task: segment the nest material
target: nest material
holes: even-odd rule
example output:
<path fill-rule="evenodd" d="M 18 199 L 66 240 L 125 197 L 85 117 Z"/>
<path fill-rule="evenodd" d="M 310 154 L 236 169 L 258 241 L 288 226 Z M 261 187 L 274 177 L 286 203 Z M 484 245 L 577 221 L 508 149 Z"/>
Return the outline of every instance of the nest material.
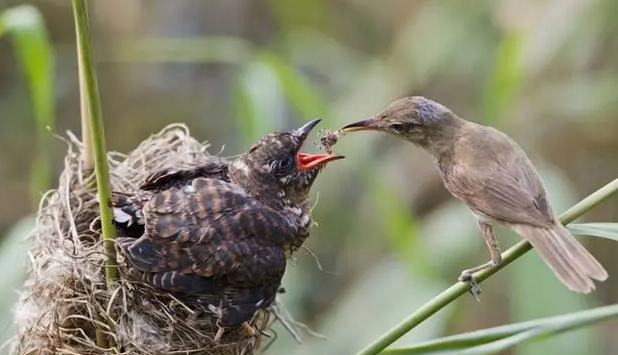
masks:
<path fill-rule="evenodd" d="M 345 133 L 342 129 L 334 131 L 327 129 L 321 131 L 322 135 L 320 139 L 320 144 L 322 149 L 324 149 L 327 153 L 332 154 L 333 151 L 332 148 Z"/>
<path fill-rule="evenodd" d="M 252 354 L 257 346 L 256 338 L 248 338 L 242 328 L 227 331 L 218 346 L 211 343 L 217 330 L 213 313 L 196 312 L 170 295 L 124 277 L 122 255 L 118 254 L 121 276 L 117 286 L 110 290 L 106 288 L 104 271 L 105 255 L 98 228 L 92 228 L 99 217 L 99 209 L 94 193 L 87 188 L 81 164 L 81 143 L 73 137 L 70 142 L 58 189 L 50 191 L 43 199 L 35 229 L 31 235 L 33 245 L 28 257 L 28 273 L 21 299 L 17 307 L 15 318 L 18 333 L 14 353 L 25 354 L 107 354 L 110 350 L 97 346 L 95 324 L 100 328 L 98 334 L 113 338 L 122 353 L 131 354 Z M 109 153 L 109 158 L 112 189 L 119 191 L 133 191 L 149 172 L 167 167 L 194 166 L 208 158 L 207 145 L 193 139 L 184 125 L 170 125 L 143 142 L 129 154 Z M 259 334 L 268 329 L 273 309 L 258 313 L 253 323 Z"/>

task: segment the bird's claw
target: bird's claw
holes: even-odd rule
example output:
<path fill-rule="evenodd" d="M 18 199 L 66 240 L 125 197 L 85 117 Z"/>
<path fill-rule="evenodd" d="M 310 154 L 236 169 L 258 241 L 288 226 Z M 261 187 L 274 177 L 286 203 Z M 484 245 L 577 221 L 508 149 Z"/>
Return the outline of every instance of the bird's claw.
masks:
<path fill-rule="evenodd" d="M 256 331 L 248 322 L 244 322 L 241 324 L 248 336 L 248 337 L 252 337 L 256 335 Z M 213 340 L 215 344 L 219 343 L 225 331 L 225 328 L 219 325 L 218 326 L 218 330 Z"/>
<path fill-rule="evenodd" d="M 214 343 L 217 344 L 219 343 L 222 337 L 225 330 L 225 328 L 220 326 L 218 326 L 218 330 L 213 340 Z"/>
<path fill-rule="evenodd" d="M 243 322 L 242 325 L 246 332 L 249 337 L 252 337 L 256 335 L 256 330 L 247 322 Z"/>
<path fill-rule="evenodd" d="M 461 282 L 469 283 L 468 284 L 470 287 L 469 291 L 473 297 L 474 297 L 477 302 L 480 302 L 481 289 L 480 286 L 472 274 L 464 272 L 463 271 L 457 279 Z"/>

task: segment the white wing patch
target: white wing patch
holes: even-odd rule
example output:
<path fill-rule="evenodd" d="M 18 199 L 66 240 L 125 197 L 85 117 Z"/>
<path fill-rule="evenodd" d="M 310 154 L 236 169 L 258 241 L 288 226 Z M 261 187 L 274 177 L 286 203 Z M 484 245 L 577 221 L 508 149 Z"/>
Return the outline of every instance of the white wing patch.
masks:
<path fill-rule="evenodd" d="M 133 218 L 131 215 L 125 212 L 120 208 L 113 208 L 114 218 L 115 221 L 119 223 L 127 223 L 127 226 L 131 226 L 134 223 Z"/>

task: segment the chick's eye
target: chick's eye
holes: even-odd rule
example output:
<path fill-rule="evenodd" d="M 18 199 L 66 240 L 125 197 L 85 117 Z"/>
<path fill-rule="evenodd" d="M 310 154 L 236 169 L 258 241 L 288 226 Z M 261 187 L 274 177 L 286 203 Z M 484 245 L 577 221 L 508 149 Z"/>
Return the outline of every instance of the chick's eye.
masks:
<path fill-rule="evenodd" d="M 275 175 L 280 176 L 285 175 L 290 173 L 294 166 L 294 162 L 292 158 L 291 157 L 287 157 L 280 160 L 276 163 Z"/>
<path fill-rule="evenodd" d="M 279 162 L 279 167 L 282 169 L 286 169 L 291 167 L 293 163 L 291 158 L 285 158 Z"/>

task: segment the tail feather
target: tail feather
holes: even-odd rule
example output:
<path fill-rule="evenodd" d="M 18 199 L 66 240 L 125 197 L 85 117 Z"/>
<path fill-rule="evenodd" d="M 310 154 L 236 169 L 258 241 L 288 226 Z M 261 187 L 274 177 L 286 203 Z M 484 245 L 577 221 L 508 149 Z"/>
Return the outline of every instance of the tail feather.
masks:
<path fill-rule="evenodd" d="M 608 273 L 604 268 L 588 250 L 579 242 L 570 233 L 565 227 L 558 223 L 551 228 L 542 228 L 526 225 L 516 225 L 512 227 L 517 233 L 527 239 L 560 280 L 569 288 L 575 291 L 583 293 L 588 293 L 595 289 L 593 280 L 603 281 L 607 279 Z"/>

